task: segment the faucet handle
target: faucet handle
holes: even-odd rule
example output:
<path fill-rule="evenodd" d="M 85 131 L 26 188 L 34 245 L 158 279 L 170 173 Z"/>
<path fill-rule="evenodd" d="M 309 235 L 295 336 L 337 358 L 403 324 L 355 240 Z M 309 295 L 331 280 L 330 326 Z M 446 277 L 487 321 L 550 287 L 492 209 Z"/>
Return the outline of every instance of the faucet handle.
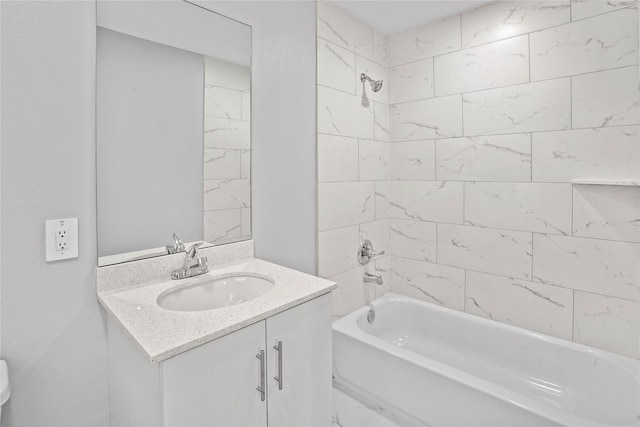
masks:
<path fill-rule="evenodd" d="M 194 259 L 197 255 L 197 251 L 200 246 L 204 244 L 204 242 L 199 242 L 190 246 L 186 251 L 185 257 L 188 259 Z"/>
<path fill-rule="evenodd" d="M 358 260 L 360 264 L 364 265 L 368 263 L 372 257 L 385 254 L 385 251 L 375 251 L 371 242 L 367 239 L 363 241 L 358 249 Z"/>

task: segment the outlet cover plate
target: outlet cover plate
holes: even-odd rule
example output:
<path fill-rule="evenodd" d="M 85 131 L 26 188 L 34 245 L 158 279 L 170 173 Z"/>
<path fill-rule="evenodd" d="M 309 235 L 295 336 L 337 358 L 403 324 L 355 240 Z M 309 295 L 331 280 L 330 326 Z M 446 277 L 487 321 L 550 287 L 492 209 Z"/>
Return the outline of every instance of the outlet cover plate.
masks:
<path fill-rule="evenodd" d="M 48 262 L 74 258 L 78 257 L 78 218 L 68 218 L 66 219 L 47 220 L 45 223 L 46 243 L 46 261 Z M 59 229 L 65 229 L 67 232 L 68 248 L 62 251 L 56 250 L 56 234 Z"/>

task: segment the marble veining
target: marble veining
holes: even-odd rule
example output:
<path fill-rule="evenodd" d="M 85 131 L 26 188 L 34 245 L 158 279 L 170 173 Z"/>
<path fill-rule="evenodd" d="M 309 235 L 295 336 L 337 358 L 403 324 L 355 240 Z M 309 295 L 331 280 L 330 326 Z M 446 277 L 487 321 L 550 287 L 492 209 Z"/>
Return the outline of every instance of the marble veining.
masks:
<path fill-rule="evenodd" d="M 516 230 L 542 232 L 565 235 L 571 234 L 572 188 L 571 184 L 511 183 L 495 183 L 467 182 L 465 186 L 465 222 L 473 225 Z"/>
<path fill-rule="evenodd" d="M 528 36 L 524 35 L 492 43 L 478 47 L 466 49 L 437 57 L 434 61 L 435 91 L 436 96 L 440 96 L 498 87 L 520 84 L 529 82 L 529 51 Z"/>
<path fill-rule="evenodd" d="M 447 266 L 398 257 L 391 256 L 391 290 L 396 292 L 422 300 L 460 310 L 464 309 L 464 288 L 465 274 L 464 270 Z"/>
<path fill-rule="evenodd" d="M 512 181 L 523 182 L 531 180 L 531 135 L 525 134 L 500 135 L 445 139 L 436 140 L 436 179 L 441 180 L 484 181 L 499 181 L 503 182 Z"/>
<path fill-rule="evenodd" d="M 466 300 L 465 311 L 474 314 L 566 339 L 572 339 L 573 305 L 573 294 L 572 290 L 527 281 L 472 271 L 466 271 Z M 523 305 L 530 309 L 523 310 Z"/>
<path fill-rule="evenodd" d="M 577 236 L 616 240 L 640 243 L 640 187 L 611 186 L 607 187 L 599 186 L 586 186 L 582 185 L 573 187 L 573 235 Z"/>
<path fill-rule="evenodd" d="M 438 223 L 437 228 L 437 263 L 520 279 L 531 280 L 533 251 L 532 246 L 532 234 L 528 232 L 492 229 L 475 226 L 462 226 Z"/>
<path fill-rule="evenodd" d="M 390 217 L 394 218 L 424 221 L 440 221 L 450 223 L 463 223 L 463 183 L 448 181 L 390 181 L 391 190 Z"/>
<path fill-rule="evenodd" d="M 610 126 L 631 125 L 640 123 L 640 93 L 638 87 L 638 65 L 582 75 L 572 77 L 572 120 L 573 128 L 601 127 Z"/>
<path fill-rule="evenodd" d="M 533 258 L 533 281 L 541 283 L 633 300 L 640 301 L 640 270 L 637 263 L 640 258 L 640 244 L 574 237 L 543 234 L 533 234 L 533 248 L 535 256 Z"/>
<path fill-rule="evenodd" d="M 640 357 L 640 302 L 576 291 L 575 300 L 574 341 L 622 354 L 636 359 Z"/>
<path fill-rule="evenodd" d="M 158 362 L 225 335 L 250 324 L 254 323 L 333 290 L 336 283 L 254 258 L 250 258 L 236 263 L 221 265 L 204 275 L 179 281 L 175 281 L 165 278 L 126 288 L 98 292 L 98 298 L 103 306 L 136 342 L 150 362 Z M 177 286 L 187 286 L 199 283 L 218 276 L 238 273 L 251 275 L 256 274 L 265 275 L 275 281 L 274 287 L 263 295 L 238 305 L 218 309 L 193 312 L 181 312 L 163 309 L 157 305 L 157 297 Z"/>
<path fill-rule="evenodd" d="M 419 140 L 462 136 L 462 98 L 459 94 L 450 96 L 392 105 L 390 107 L 390 133 L 391 141 L 397 142 L 402 141 Z"/>
<path fill-rule="evenodd" d="M 566 78 L 519 85 L 468 93 L 463 94 L 464 136 L 492 134 L 506 134 L 523 132 L 568 129 L 571 125 L 570 112 L 571 108 L 570 97 L 570 78 Z"/>
<path fill-rule="evenodd" d="M 570 21 L 571 11 L 569 0 L 561 1 L 498 1 L 474 10 L 462 14 L 461 24 L 462 32 L 462 47 L 475 46 L 559 25 Z"/>
<path fill-rule="evenodd" d="M 397 219 L 392 219 L 390 223 L 390 241 L 391 253 L 396 256 L 434 263 L 436 262 L 436 224 L 432 222 L 427 222 Z"/>
<path fill-rule="evenodd" d="M 636 9 L 623 9 L 617 11 L 564 25 L 547 29 L 530 35 L 531 63 L 531 80 L 535 81 L 596 71 L 638 64 L 638 14 Z"/>
<path fill-rule="evenodd" d="M 586 178 L 593 178 L 638 179 L 640 175 L 640 164 L 637 160 L 640 156 L 640 144 L 637 143 L 640 126 L 624 126 L 618 127 L 584 129 L 552 132 L 534 133 L 532 137 L 533 167 L 533 181 L 544 182 L 568 182 L 573 179 Z"/>

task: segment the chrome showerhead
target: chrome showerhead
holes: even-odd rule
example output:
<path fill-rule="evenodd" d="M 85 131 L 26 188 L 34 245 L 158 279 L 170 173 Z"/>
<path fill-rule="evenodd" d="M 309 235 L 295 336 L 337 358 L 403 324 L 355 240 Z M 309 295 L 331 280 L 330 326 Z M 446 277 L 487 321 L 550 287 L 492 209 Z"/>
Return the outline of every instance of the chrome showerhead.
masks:
<path fill-rule="evenodd" d="M 360 77 L 362 82 L 368 81 L 370 83 L 372 91 L 374 92 L 378 92 L 382 88 L 383 80 L 373 80 L 363 72 Z"/>

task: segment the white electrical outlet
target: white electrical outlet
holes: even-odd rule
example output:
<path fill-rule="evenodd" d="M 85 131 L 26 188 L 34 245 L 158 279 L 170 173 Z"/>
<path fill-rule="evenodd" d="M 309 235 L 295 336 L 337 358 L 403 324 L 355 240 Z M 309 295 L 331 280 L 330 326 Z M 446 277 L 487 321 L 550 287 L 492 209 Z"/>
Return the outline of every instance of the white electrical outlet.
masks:
<path fill-rule="evenodd" d="M 46 221 L 46 260 L 47 262 L 73 258 L 78 258 L 78 222 L 77 218 L 50 220 Z"/>

